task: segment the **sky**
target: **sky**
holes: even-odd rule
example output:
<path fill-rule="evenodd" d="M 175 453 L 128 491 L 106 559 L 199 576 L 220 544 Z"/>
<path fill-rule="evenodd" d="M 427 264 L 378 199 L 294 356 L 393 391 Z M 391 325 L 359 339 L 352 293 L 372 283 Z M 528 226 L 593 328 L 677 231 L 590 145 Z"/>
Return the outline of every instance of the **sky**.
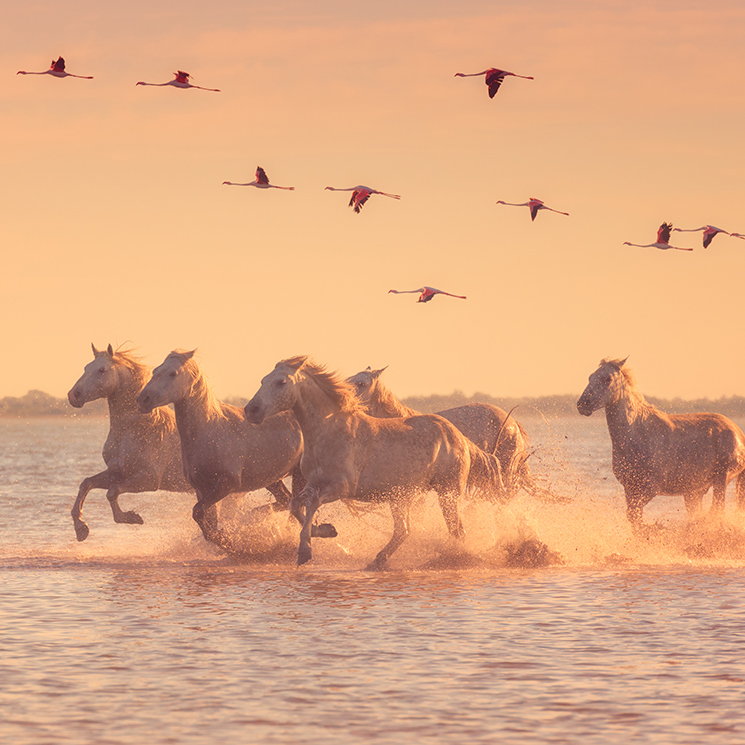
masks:
<path fill-rule="evenodd" d="M 303 353 L 346 375 L 387 365 L 386 382 L 400 396 L 459 391 L 505 397 L 579 393 L 602 357 L 627 357 L 646 395 L 689 398 L 745 395 L 745 347 L 743 343 L 745 241 L 719 234 L 705 251 L 698 233 L 673 233 L 673 245 L 696 247 L 693 252 L 632 248 L 623 242 L 652 243 L 663 220 L 685 229 L 710 224 L 745 235 L 745 46 L 745 7 L 738 1 L 616 1 L 386 0 L 365 4 L 326 0 L 133 1 L 117 4 L 31 1 L 7 7 L 0 22 L 0 131 L 2 199 L 0 297 L 3 345 L 0 396 L 18 396 L 33 388 L 64 397 L 92 356 L 90 346 L 130 344 L 154 367 L 173 349 L 194 349 L 218 397 L 251 396 L 278 360 Z M 348 195 L 323 189 L 359 184 L 401 195 L 400 201 L 374 195 L 358 215 L 347 207 Z M 535 78 L 508 78 L 492 101 L 481 77 L 455 78 L 492 66 Z M 467 296 L 467 301 L 441 296 L 426 304 L 387 291 L 424 285 Z M 136 81 L 166 82 L 177 69 L 191 73 L 193 82 L 222 92 L 135 86 Z M 222 181 L 251 182 L 257 164 L 292 192 L 223 186 Z M 16 75 L 17 70 L 43 70 L 61 54 L 70 73 L 95 76 L 93 80 Z M 569 216 L 542 211 L 532 223 L 527 209 L 495 205 L 497 201 L 524 202 L 534 196 Z"/>

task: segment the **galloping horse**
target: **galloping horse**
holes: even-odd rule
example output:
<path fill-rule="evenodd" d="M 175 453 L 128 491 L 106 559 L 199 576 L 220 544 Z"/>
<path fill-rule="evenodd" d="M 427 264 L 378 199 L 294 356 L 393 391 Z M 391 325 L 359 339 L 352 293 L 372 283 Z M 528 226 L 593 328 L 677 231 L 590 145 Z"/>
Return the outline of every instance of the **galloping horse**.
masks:
<path fill-rule="evenodd" d="M 322 504 L 341 499 L 390 502 L 394 525 L 393 536 L 367 568 L 380 569 L 408 536 L 410 507 L 415 494 L 435 490 L 449 533 L 459 540 L 465 535 L 458 513 L 458 500 L 464 492 L 471 468 L 481 468 L 483 480 L 490 480 L 494 491 L 503 491 L 498 462 L 494 457 L 482 453 L 448 421 L 436 414 L 391 419 L 373 418 L 365 413 L 349 383 L 302 355 L 279 362 L 273 371 L 263 378 L 260 389 L 246 405 L 245 412 L 250 422 L 261 423 L 279 412 L 292 411 L 301 427 L 304 441 L 302 471 L 308 482 L 301 494 L 293 496 L 290 509 L 302 524 L 298 554 L 298 565 L 311 560 L 310 530 L 314 514 Z"/>
<path fill-rule="evenodd" d="M 143 364 L 128 350 L 113 351 L 111 344 L 102 352 L 92 345 L 94 360 L 85 366 L 84 373 L 67 394 L 71 406 L 79 408 L 91 401 L 107 397 L 109 409 L 110 428 L 103 450 L 103 458 L 107 466 L 106 470 L 83 480 L 71 512 L 78 542 L 85 540 L 89 534 L 89 528 L 81 518 L 82 510 L 87 494 L 93 489 L 106 489 L 115 523 L 143 524 L 142 518 L 134 511 L 123 512 L 117 502 L 121 493 L 136 493 L 163 490 L 174 492 L 187 492 L 191 490 L 183 474 L 180 446 L 173 413 L 167 409 L 161 409 L 145 414 L 138 410 L 135 399 L 150 374 L 150 368 Z"/>
<path fill-rule="evenodd" d="M 448 420 L 470 440 L 486 453 L 492 453 L 498 458 L 509 496 L 513 496 L 522 487 L 532 494 L 544 495 L 549 493 L 537 486 L 527 466 L 529 439 L 523 427 L 501 408 L 489 404 L 475 403 L 436 412 Z M 402 403 L 379 378 L 386 368 L 373 370 L 369 367 L 346 380 L 354 387 L 357 396 L 366 412 L 373 417 L 386 418 L 416 416 L 420 413 Z"/>
<path fill-rule="evenodd" d="M 612 465 L 614 474 L 625 490 L 628 518 L 632 525 L 640 525 L 643 507 L 658 495 L 683 495 L 689 515 L 701 510 L 705 493 L 713 486 L 712 513 L 720 513 L 724 510 L 726 486 L 736 476 L 738 507 L 745 508 L 745 436 L 738 426 L 722 415 L 711 413 L 668 415 L 647 402 L 637 389 L 630 371 L 625 365 L 626 360 L 605 359 L 589 377 L 589 382 L 577 403 L 578 412 L 586 417 L 604 407 L 612 444 Z"/>
<path fill-rule="evenodd" d="M 260 426 L 247 422 L 242 409 L 217 400 L 193 356 L 194 352 L 172 351 L 162 364 L 154 369 L 150 380 L 137 397 L 137 404 L 141 411 L 147 412 L 170 403 L 174 405 L 175 416 L 186 478 L 196 491 L 197 501 L 193 509 L 193 517 L 201 529 L 206 539 L 224 548 L 230 546 L 227 538 L 218 528 L 214 505 L 230 494 L 247 492 L 265 488 L 276 498 L 275 510 L 289 508 L 291 496 L 281 479 L 293 474 L 293 492 L 297 489 L 296 479 L 302 479 L 298 466 L 304 445 L 300 428 L 290 413 L 269 418 Z M 331 526 L 318 526 L 321 536 L 337 535 Z"/>

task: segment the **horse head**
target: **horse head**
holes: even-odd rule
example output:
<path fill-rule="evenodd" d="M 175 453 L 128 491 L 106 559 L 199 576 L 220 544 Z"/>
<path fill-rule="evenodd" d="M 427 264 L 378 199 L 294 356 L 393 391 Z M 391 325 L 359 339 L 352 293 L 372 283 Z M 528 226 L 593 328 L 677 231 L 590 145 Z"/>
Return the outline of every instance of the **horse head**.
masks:
<path fill-rule="evenodd" d="M 388 366 L 378 370 L 372 370 L 369 366 L 364 370 L 348 378 L 347 382 L 353 386 L 357 397 L 363 404 L 369 403 L 372 397 L 378 382 L 380 376 Z"/>
<path fill-rule="evenodd" d="M 189 364 L 197 350 L 193 350 L 188 352 L 174 351 L 167 356 L 164 362 L 153 370 L 152 376 L 137 397 L 136 402 L 141 412 L 148 413 L 157 407 L 178 402 L 188 395 L 193 387 L 196 363 Z"/>
<path fill-rule="evenodd" d="M 260 388 L 244 408 L 245 415 L 248 421 L 255 424 L 260 424 L 266 419 L 280 412 L 292 409 L 297 400 L 297 386 L 302 378 L 301 371 L 303 366 L 309 359 L 305 356 L 299 356 L 278 362 L 273 370 L 261 380 Z"/>
<path fill-rule="evenodd" d="M 588 384 L 577 402 L 577 408 L 579 413 L 584 416 L 590 416 L 593 412 L 606 407 L 618 400 L 623 384 L 622 369 L 628 357 L 622 360 L 605 359 L 600 362 L 598 369 L 589 376 Z"/>
<path fill-rule="evenodd" d="M 98 349 L 91 343 L 94 359 L 85 366 L 83 374 L 68 393 L 68 401 L 74 408 L 82 408 L 85 403 L 110 396 L 118 387 L 120 383 L 119 368 L 115 359 L 115 353 L 110 343 L 104 351 Z"/>

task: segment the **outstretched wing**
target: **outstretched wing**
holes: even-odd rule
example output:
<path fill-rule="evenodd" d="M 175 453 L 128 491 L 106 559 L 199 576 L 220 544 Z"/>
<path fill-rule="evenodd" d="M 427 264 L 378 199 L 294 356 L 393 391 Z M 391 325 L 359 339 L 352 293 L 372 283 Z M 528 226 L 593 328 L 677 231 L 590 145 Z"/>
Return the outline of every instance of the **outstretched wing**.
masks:
<path fill-rule="evenodd" d="M 496 95 L 505 77 L 503 71 L 499 70 L 491 70 L 486 75 L 485 81 L 488 87 L 489 97 L 492 98 Z"/>
<path fill-rule="evenodd" d="M 56 60 L 52 61 L 51 65 L 51 69 L 56 72 L 65 72 L 65 60 L 61 56 Z"/>
<path fill-rule="evenodd" d="M 256 179 L 259 184 L 268 185 L 269 181 L 265 171 L 261 166 L 257 166 L 255 174 Z"/>
<path fill-rule="evenodd" d="M 657 237 L 657 243 L 669 243 L 672 227 L 672 223 L 663 223 L 658 230 Z"/>

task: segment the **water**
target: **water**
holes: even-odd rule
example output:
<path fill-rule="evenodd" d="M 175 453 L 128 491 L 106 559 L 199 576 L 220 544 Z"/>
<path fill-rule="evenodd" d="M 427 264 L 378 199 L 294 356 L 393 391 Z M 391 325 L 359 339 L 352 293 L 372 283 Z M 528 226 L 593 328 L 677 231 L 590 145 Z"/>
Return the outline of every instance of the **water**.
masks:
<path fill-rule="evenodd" d="M 734 511 L 730 492 L 725 521 L 686 521 L 681 498 L 659 498 L 644 512 L 650 530 L 634 537 L 625 521 L 622 494 L 610 471 L 608 435 L 601 417 L 525 423 L 540 448 L 531 461 L 534 472 L 551 479 L 553 490 L 573 498 L 570 504 L 543 504 L 523 495 L 501 513 L 482 503 L 464 507 L 469 553 L 480 562 L 469 568 L 422 569 L 427 566 L 453 566 L 446 533 L 434 505 L 425 499 L 414 512 L 414 535 L 394 557 L 390 572 L 370 573 L 361 570 L 388 538 L 391 521 L 383 510 L 353 516 L 343 507 L 324 508 L 341 533 L 337 539 L 314 541 L 314 563 L 297 570 L 292 562 L 297 530 L 281 517 L 259 525 L 244 525 L 246 508 L 265 499 L 262 495 L 226 503 L 220 518 L 256 549 L 251 561 L 231 560 L 202 540 L 190 517 L 190 495 L 122 495 L 122 506 L 142 513 L 144 526 L 114 525 L 103 492 L 91 492 L 83 513 L 92 533 L 85 543 L 76 542 L 69 513 L 80 479 L 100 469 L 106 420 L 0 422 L 0 741 L 13 744 L 308 743 L 742 743 L 745 739 L 745 522 Z M 563 564 L 530 568 L 507 568 L 505 546 L 530 538 L 538 539 L 563 558 Z"/>

